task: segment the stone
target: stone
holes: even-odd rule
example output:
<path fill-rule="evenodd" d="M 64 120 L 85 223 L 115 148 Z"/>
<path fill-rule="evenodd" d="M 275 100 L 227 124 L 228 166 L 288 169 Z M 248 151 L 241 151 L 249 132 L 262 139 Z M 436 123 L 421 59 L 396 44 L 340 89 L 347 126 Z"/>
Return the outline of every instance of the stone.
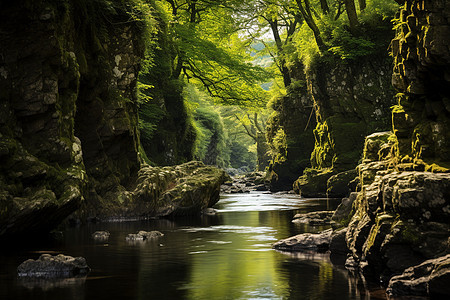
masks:
<path fill-rule="evenodd" d="M 203 210 L 202 213 L 203 215 L 210 216 L 214 216 L 218 213 L 217 212 L 215 209 L 211 208 L 207 208 Z"/>
<path fill-rule="evenodd" d="M 200 162 L 194 161 L 177 166 L 159 167 L 146 166 L 141 168 L 138 174 L 137 185 L 131 196 L 131 202 L 127 209 L 127 214 L 140 216 L 144 215 L 149 216 L 188 215 L 197 214 L 207 207 L 212 207 L 219 199 L 221 185 L 227 178 L 224 171 L 215 167 L 207 166 Z"/>
<path fill-rule="evenodd" d="M 441 298 L 450 297 L 450 253 L 448 255 L 433 259 L 427 260 L 419 265 L 408 268 L 400 275 L 395 276 L 391 278 L 387 289 L 387 293 L 392 296 L 429 296 L 436 299 Z"/>
<path fill-rule="evenodd" d="M 327 197 L 332 198 L 340 198 L 348 196 L 351 191 L 356 188 L 350 184 L 358 175 L 355 169 L 347 171 L 342 172 L 332 176 L 327 180 Z"/>
<path fill-rule="evenodd" d="M 331 238 L 329 247 L 330 253 L 330 258 L 334 265 L 344 265 L 347 258 L 347 254 L 349 254 L 351 250 L 349 250 L 345 239 L 346 237 L 347 228 L 341 228 L 343 229 L 333 231 Z"/>
<path fill-rule="evenodd" d="M 332 230 L 330 229 L 318 234 L 305 233 L 301 234 L 285 239 L 279 241 L 273 244 L 271 248 L 282 251 L 305 251 L 310 250 L 320 252 L 324 252 L 328 250 L 331 238 Z"/>
<path fill-rule="evenodd" d="M 291 222 L 295 223 L 299 223 L 308 224 L 313 226 L 322 225 L 329 225 L 331 222 L 331 218 L 334 213 L 334 211 L 314 211 L 316 212 L 312 212 L 303 214 L 296 214 Z"/>
<path fill-rule="evenodd" d="M 109 239 L 110 233 L 107 231 L 96 231 L 91 235 L 94 240 L 101 241 L 107 241 Z"/>
<path fill-rule="evenodd" d="M 331 170 L 327 169 L 320 170 L 314 169 L 307 169 L 304 171 L 304 175 L 300 176 L 294 183 L 293 188 L 295 192 L 299 194 L 303 197 L 327 197 L 327 180 L 335 173 Z"/>
<path fill-rule="evenodd" d="M 150 232 L 144 231 L 139 231 L 135 234 L 128 234 L 126 237 L 126 241 L 132 242 L 141 241 L 153 240 L 164 236 L 164 234 L 158 231 L 148 231 Z"/>
<path fill-rule="evenodd" d="M 17 271 L 19 277 L 38 277 L 51 278 L 66 277 L 85 276 L 89 273 L 90 269 L 87 264 L 85 259 L 82 257 L 73 257 L 60 254 L 55 256 L 48 254 L 42 254 L 37 260 L 29 259 L 18 266 Z"/>
<path fill-rule="evenodd" d="M 358 193 L 354 192 L 350 194 L 348 198 L 343 198 L 341 202 L 335 211 L 332 217 L 332 221 L 337 223 L 342 226 L 347 226 L 352 216 L 353 206 L 353 204 L 357 197 Z"/>

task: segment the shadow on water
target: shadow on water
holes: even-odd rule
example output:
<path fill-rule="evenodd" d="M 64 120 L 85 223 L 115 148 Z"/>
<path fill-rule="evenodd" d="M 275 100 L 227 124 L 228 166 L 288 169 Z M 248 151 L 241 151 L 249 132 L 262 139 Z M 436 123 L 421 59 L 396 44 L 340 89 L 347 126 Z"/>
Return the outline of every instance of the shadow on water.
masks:
<path fill-rule="evenodd" d="M 331 210 L 336 208 L 340 201 L 331 199 L 302 199 L 295 195 L 275 195 L 259 193 L 227 195 L 216 205 L 218 215 L 188 218 L 93 224 L 65 230 L 61 243 L 32 246 L 20 251 L 0 253 L 0 299 L 337 299 L 336 294 L 341 299 L 382 299 L 375 296 L 376 288 L 369 294 L 366 286 L 360 284 L 345 271 L 332 265 L 328 254 L 300 253 L 295 255 L 277 252 L 271 249 L 271 244 L 277 240 L 299 233 L 320 231 L 328 227 L 298 226 L 290 221 L 296 213 L 318 210 Z M 29 258 L 37 258 L 42 253 L 62 253 L 66 255 L 85 257 L 92 271 L 86 278 L 65 279 L 52 281 L 17 279 L 16 268 L 23 261 Z M 125 240 L 126 235 L 139 230 L 159 230 L 165 234 L 161 239 L 130 243 Z M 91 234 L 97 230 L 108 230 L 111 234 L 107 242 L 97 242 L 91 239 Z"/>

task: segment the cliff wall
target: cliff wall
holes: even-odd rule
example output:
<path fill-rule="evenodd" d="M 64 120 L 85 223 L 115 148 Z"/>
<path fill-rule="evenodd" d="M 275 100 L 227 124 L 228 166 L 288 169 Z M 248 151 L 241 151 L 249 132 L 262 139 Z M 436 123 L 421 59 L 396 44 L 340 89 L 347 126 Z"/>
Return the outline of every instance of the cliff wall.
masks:
<path fill-rule="evenodd" d="M 450 10 L 449 3 L 445 1 L 428 1 L 406 0 L 400 9 L 396 35 L 391 44 L 395 62 L 392 82 L 398 91 L 397 98 L 398 102 L 392 112 L 392 123 L 393 133 L 374 134 L 366 138 L 363 164 L 358 166 L 361 189 L 353 205 L 353 214 L 348 227 L 346 241 L 352 254 L 350 260 L 354 260 L 364 274 L 368 276 L 381 276 L 381 280 L 387 284 L 390 277 L 426 260 L 444 256 L 450 252 L 450 228 L 448 222 L 450 215 L 450 178 L 448 166 L 449 160 L 449 131 L 450 111 L 448 107 L 450 62 L 448 41 L 450 36 Z M 450 293 L 444 282 L 448 282 L 449 271 L 447 267 L 436 264 L 429 267 L 430 277 L 416 273 L 406 272 L 401 281 L 392 280 L 390 292 L 396 295 L 427 295 L 436 296 Z"/>

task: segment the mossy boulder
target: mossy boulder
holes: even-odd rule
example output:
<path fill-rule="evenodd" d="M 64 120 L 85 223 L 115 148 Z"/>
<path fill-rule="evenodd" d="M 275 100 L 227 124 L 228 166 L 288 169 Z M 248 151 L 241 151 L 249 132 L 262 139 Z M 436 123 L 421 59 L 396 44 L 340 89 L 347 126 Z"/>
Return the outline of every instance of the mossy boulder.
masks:
<path fill-rule="evenodd" d="M 327 169 L 318 170 L 314 169 L 306 169 L 303 175 L 296 180 L 294 184 L 294 191 L 299 194 L 303 197 L 327 197 L 327 182 L 329 178 L 335 174 L 333 170 Z"/>
<path fill-rule="evenodd" d="M 350 193 L 350 192 L 356 189 L 356 182 L 355 180 L 358 176 L 357 171 L 355 169 L 343 172 L 342 172 L 332 176 L 327 180 L 327 197 L 334 198 L 347 197 Z"/>
<path fill-rule="evenodd" d="M 205 166 L 202 162 L 193 161 L 181 165 L 162 167 L 143 166 L 138 173 L 138 177 L 135 188 L 131 191 L 124 191 L 119 194 L 116 201 L 109 201 L 107 205 L 86 208 L 86 213 L 97 216 L 101 219 L 116 218 L 120 217 L 127 218 L 143 218 L 165 216 L 179 216 L 199 214 L 206 208 L 213 206 L 219 199 L 220 187 L 222 183 L 226 181 L 228 177 L 223 170 L 212 166 Z"/>

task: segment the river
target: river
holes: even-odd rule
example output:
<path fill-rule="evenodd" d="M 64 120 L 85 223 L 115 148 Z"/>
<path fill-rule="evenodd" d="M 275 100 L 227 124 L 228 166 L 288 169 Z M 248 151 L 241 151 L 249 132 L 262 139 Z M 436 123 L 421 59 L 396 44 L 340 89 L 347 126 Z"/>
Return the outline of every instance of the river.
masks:
<path fill-rule="evenodd" d="M 335 209 L 340 201 L 329 199 L 301 199 L 296 195 L 253 193 L 246 194 L 223 195 L 215 207 L 218 215 L 171 220 L 165 219 L 142 221 L 112 222 L 73 227 L 65 230 L 61 241 L 37 246 L 30 246 L 25 250 L 0 252 L 0 299 L 208 299 L 384 299 L 384 291 L 376 288 L 369 292 L 362 282 L 348 275 L 342 267 L 333 266 L 327 254 L 306 253 L 294 255 L 278 252 L 271 249 L 271 244 L 277 240 L 304 232 L 317 232 L 327 228 L 295 224 L 291 222 L 293 216 L 300 212 Z M 16 269 L 21 262 L 29 258 L 37 258 L 42 253 L 61 254 L 85 257 L 92 270 L 86 278 L 58 280 L 33 280 L 17 278 Z M 163 237 L 154 241 L 131 243 L 125 240 L 126 235 L 139 230 L 158 230 L 164 233 Z M 111 234 L 108 243 L 100 243 L 91 239 L 91 234 L 98 230 L 108 230 Z"/>

